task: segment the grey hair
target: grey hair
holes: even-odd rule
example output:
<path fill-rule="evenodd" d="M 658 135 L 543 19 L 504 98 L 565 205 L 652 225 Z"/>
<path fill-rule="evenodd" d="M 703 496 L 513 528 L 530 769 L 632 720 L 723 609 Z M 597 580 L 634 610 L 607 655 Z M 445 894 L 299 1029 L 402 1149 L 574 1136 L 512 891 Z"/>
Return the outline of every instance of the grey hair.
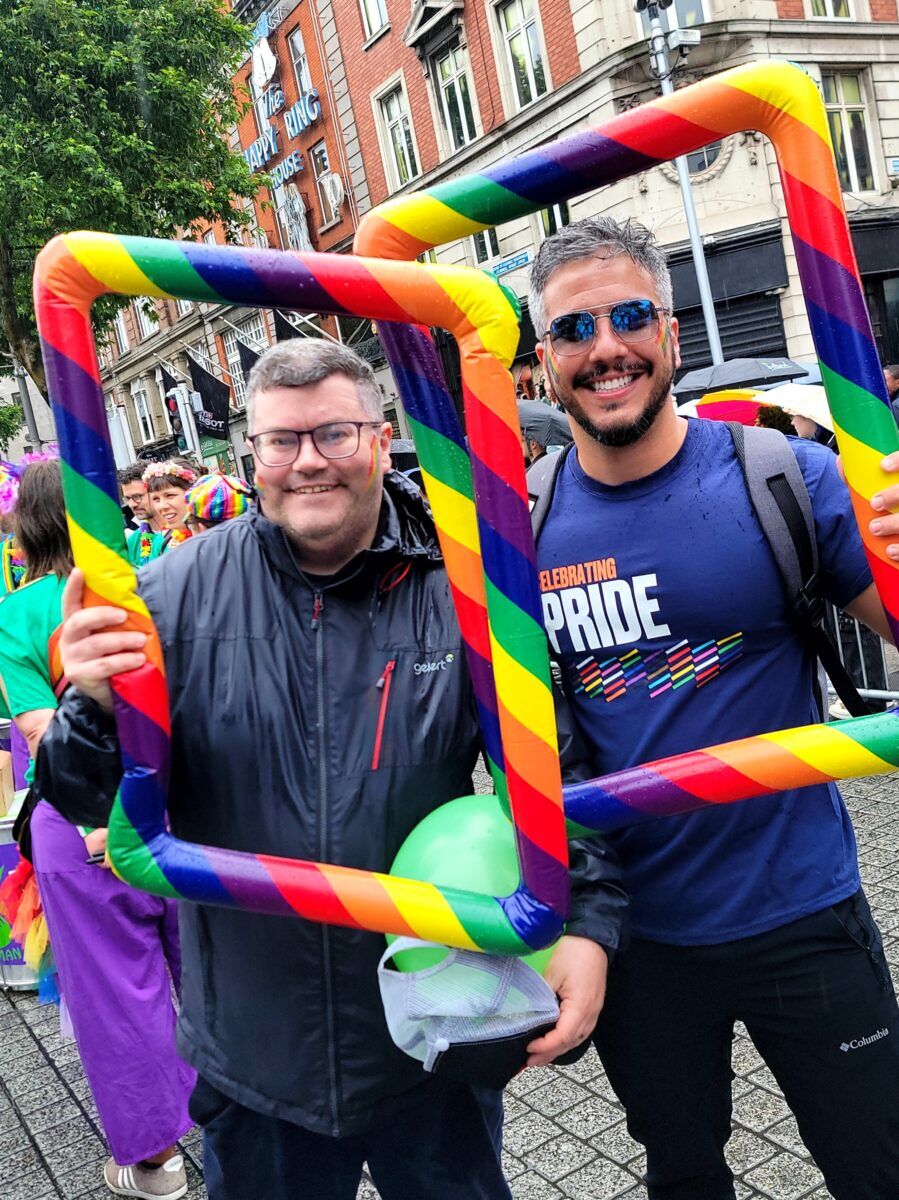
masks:
<path fill-rule="evenodd" d="M 562 228 L 542 242 L 531 270 L 529 292 L 529 310 L 534 329 L 540 339 L 548 326 L 543 294 L 550 277 L 562 265 L 599 255 L 607 259 L 624 255 L 651 276 L 662 308 L 671 311 L 673 304 L 673 291 L 665 253 L 650 230 L 634 220 L 619 222 L 608 216 L 590 217 Z"/>
<path fill-rule="evenodd" d="M 334 375 L 344 375 L 355 383 L 359 401 L 367 417 L 375 419 L 383 419 L 381 393 L 370 365 L 353 351 L 344 345 L 317 338 L 296 338 L 274 345 L 262 354 L 251 370 L 247 384 L 247 426 L 252 431 L 254 402 L 258 394 L 277 387 L 303 387 L 317 384 Z"/>

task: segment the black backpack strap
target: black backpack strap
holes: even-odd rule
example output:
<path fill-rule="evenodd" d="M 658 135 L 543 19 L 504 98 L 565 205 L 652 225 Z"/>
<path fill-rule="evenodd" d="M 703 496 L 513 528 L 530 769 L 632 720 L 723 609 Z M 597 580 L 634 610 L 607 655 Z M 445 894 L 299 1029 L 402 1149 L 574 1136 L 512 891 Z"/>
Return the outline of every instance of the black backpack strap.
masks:
<path fill-rule="evenodd" d="M 565 449 L 543 455 L 528 469 L 526 475 L 532 527 L 535 543 L 538 538 L 551 505 L 558 475 L 571 448 L 571 445 Z"/>
<path fill-rule="evenodd" d="M 810 499 L 799 465 L 786 437 L 779 431 L 727 422 L 751 500 L 784 582 L 791 614 L 799 631 L 823 666 L 842 702 L 853 716 L 869 715 L 871 710 L 856 688 L 825 628 L 814 520 Z"/>

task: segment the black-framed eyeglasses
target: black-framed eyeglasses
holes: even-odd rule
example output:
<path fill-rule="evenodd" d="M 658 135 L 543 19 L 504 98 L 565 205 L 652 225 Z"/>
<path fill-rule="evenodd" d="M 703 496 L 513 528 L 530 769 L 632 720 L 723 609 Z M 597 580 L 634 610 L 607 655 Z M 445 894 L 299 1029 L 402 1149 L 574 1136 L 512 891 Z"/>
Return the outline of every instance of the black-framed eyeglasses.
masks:
<path fill-rule="evenodd" d="M 594 312 L 578 311 L 565 314 L 554 319 L 544 335 L 549 337 L 553 350 L 561 356 L 583 353 L 593 342 L 596 335 L 597 323 L 600 319 L 607 318 L 615 335 L 624 342 L 635 343 L 649 339 L 658 332 L 660 316 L 670 311 L 658 307 L 647 298 L 636 298 L 619 302 Z"/>
<path fill-rule="evenodd" d="M 296 460 L 303 436 L 310 436 L 317 451 L 322 457 L 333 460 L 351 457 L 359 450 L 362 427 L 379 427 L 383 422 L 371 421 L 340 421 L 326 423 L 307 430 L 277 429 L 263 432 L 247 437 L 260 463 L 270 467 L 289 466 Z"/>

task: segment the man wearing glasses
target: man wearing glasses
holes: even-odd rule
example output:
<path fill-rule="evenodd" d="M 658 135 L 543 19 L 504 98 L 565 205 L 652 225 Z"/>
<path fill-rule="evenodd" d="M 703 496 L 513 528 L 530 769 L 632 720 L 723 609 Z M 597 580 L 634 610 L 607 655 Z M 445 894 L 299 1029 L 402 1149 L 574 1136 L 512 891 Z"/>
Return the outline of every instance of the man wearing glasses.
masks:
<path fill-rule="evenodd" d="M 680 360 L 670 278 L 662 249 L 642 226 L 597 217 L 565 228 L 543 242 L 532 271 L 530 308 L 549 387 L 568 414 L 575 444 L 553 477 L 552 501 L 537 540 L 545 626 L 575 720 L 593 753 L 596 774 L 759 733 L 821 721 L 813 696 L 811 655 L 788 615 L 783 585 L 748 495 L 729 429 L 719 422 L 679 418 L 670 391 Z M 630 1132 L 647 1150 L 647 1187 L 650 1200 L 734 1200 L 734 1181 L 723 1151 L 731 1130 L 731 1051 L 735 1022 L 742 1020 L 798 1120 L 799 1130 L 836 1200 L 880 1200 L 899 1195 L 899 1015 L 880 936 L 860 887 L 855 841 L 849 816 L 835 786 L 822 784 L 635 826 L 607 838 L 620 855 L 632 906 L 633 941 L 614 966 L 595 1041 L 614 1088 L 626 1107 Z M 834 456 L 824 447 L 797 439 L 793 447 L 814 511 L 823 587 L 829 598 L 886 637 L 888 632 Z"/>
<path fill-rule="evenodd" d="M 418 489 L 389 467 L 390 430 L 371 368 L 344 346 L 297 338 L 262 355 L 249 377 L 247 410 L 260 510 L 195 539 L 141 574 L 140 589 L 161 634 L 172 707 L 173 768 L 168 807 L 174 833 L 190 841 L 386 872 L 407 834 L 438 805 L 469 792 L 480 736 L 454 607 L 429 511 Z M 365 931 L 185 904 L 181 909 L 184 984 L 178 1046 L 200 1076 L 190 1110 L 205 1132 L 204 1167 L 210 1200 L 354 1199 L 365 1161 L 383 1200 L 510 1200 L 500 1164 L 501 1095 L 430 1076 L 391 1043 L 375 975 L 385 940 Z M 64 780 L 79 776 L 79 748 L 104 732 L 101 709 L 110 707 L 109 676 L 142 663 L 142 635 L 110 633 L 117 611 L 81 608 L 81 580 L 77 572 L 66 597 L 61 653 L 71 688 L 46 742 L 41 768 L 44 793 L 71 819 L 92 821 L 94 813 Z M 532 1057 L 544 1063 L 584 1039 L 594 1026 L 605 965 L 603 946 L 615 946 L 623 898 L 611 863 L 591 852 L 583 867 L 596 880 L 560 948 L 547 976 L 563 997 L 563 1016 Z"/>

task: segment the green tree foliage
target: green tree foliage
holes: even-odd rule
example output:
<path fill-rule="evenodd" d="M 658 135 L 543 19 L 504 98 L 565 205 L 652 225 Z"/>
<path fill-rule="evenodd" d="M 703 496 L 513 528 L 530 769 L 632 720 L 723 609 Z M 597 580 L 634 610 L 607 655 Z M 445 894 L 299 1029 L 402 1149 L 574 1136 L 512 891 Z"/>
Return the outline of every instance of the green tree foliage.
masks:
<path fill-rule="evenodd" d="M 46 388 L 31 299 L 31 278 L 35 254 L 54 234 L 81 228 L 145 236 L 174 237 L 202 223 L 220 220 L 233 230 L 246 221 L 235 199 L 253 195 L 258 187 L 241 155 L 230 150 L 226 133 L 236 124 L 239 108 L 230 81 L 249 45 L 250 31 L 228 13 L 221 0 L 2 0 L 0 7 L 0 334 L 43 392 Z"/>
<path fill-rule="evenodd" d="M 23 411 L 19 404 L 5 404 L 0 406 L 0 453 L 5 454 L 10 443 L 20 431 L 24 423 Z"/>

